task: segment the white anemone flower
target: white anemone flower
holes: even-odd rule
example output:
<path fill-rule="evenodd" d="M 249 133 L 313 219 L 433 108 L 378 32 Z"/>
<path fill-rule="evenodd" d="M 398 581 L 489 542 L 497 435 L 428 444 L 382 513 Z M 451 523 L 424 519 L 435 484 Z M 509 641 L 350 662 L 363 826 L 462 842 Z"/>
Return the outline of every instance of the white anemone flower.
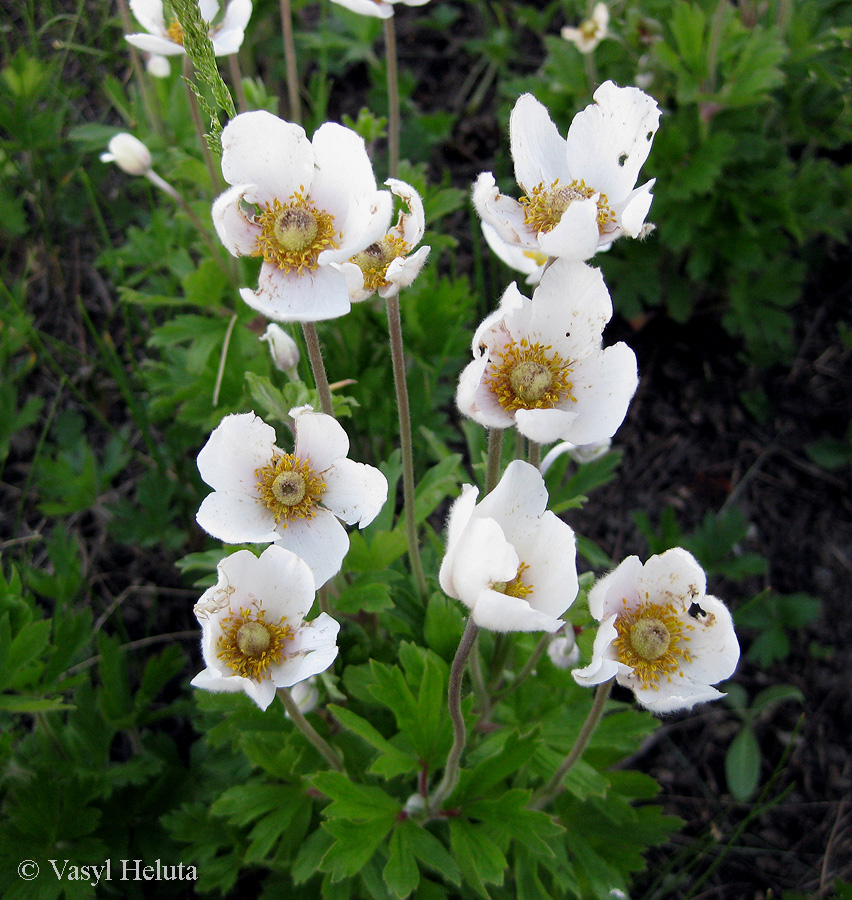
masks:
<path fill-rule="evenodd" d="M 547 508 L 548 496 L 542 477 L 536 468 L 520 459 L 509 464 L 496 488 L 477 504 L 478 488 L 467 484 L 449 513 L 446 551 L 439 573 L 440 586 L 449 596 L 459 600 L 470 609 L 473 621 L 480 627 L 499 632 L 524 631 L 556 631 L 565 624 L 559 617 L 570 607 L 578 593 L 574 531 Z"/>
<path fill-rule="evenodd" d="M 612 443 L 611 437 L 607 439 L 589 444 L 577 445 L 567 441 L 555 445 L 545 456 L 541 461 L 539 468 L 542 474 L 546 475 L 553 463 L 560 457 L 567 454 L 577 463 L 583 465 L 601 458 L 611 451 Z"/>
<path fill-rule="evenodd" d="M 561 137 L 546 108 L 529 93 L 519 97 L 510 117 L 510 140 L 516 178 L 524 193 L 519 201 L 499 193 L 492 173 L 481 173 L 473 188 L 473 201 L 480 216 L 494 227 L 502 239 L 512 245 L 547 256 L 586 260 L 624 234 L 634 238 L 643 236 L 652 228 L 644 223 L 652 201 L 651 189 L 656 179 L 634 188 L 640 170 L 647 158 L 661 117 L 656 101 L 635 87 L 620 88 L 608 80 L 594 92 L 594 102 L 575 116 L 565 139 Z"/>
<path fill-rule="evenodd" d="M 589 612 L 600 622 L 590 665 L 571 672 L 578 683 L 587 686 L 599 684 L 615 677 L 618 683 L 631 689 L 641 705 L 658 714 L 688 709 L 699 703 L 716 699 L 725 695 L 711 686 L 732 676 L 739 658 L 739 647 L 730 613 L 721 600 L 706 594 L 706 574 L 691 554 L 679 547 L 652 557 L 643 565 L 637 556 L 629 557 L 595 584 L 589 594 Z"/>
<path fill-rule="evenodd" d="M 484 220 L 481 224 L 483 234 L 489 247 L 501 261 L 511 268 L 526 275 L 525 283 L 529 285 L 537 285 L 540 281 L 548 258 L 536 250 L 531 250 L 510 244 L 503 240 L 494 227 Z"/>
<path fill-rule="evenodd" d="M 350 301 L 354 303 L 363 301 L 376 292 L 384 299 L 397 296 L 400 290 L 410 285 L 422 269 L 431 248 L 425 245 L 412 254 L 413 249 L 422 240 L 425 230 L 425 217 L 422 201 L 418 192 L 408 184 L 396 179 L 388 179 L 385 183 L 394 195 L 400 198 L 407 207 L 409 212 L 400 211 L 397 222 L 383 237 L 355 255 L 339 266 L 349 285 Z"/>
<path fill-rule="evenodd" d="M 232 255 L 263 257 L 257 291 L 245 287 L 239 292 L 246 303 L 269 318 L 281 321 L 316 321 L 338 317 L 350 311 L 349 286 L 338 266 L 382 238 L 387 231 L 392 212 L 392 194 L 378 190 L 364 140 L 352 130 L 335 123 L 324 123 L 309 142 L 303 129 L 263 110 L 236 115 L 222 130 L 222 170 L 226 181 L 232 185 L 213 205 L 213 219 L 219 237 Z"/>
<path fill-rule="evenodd" d="M 131 134 L 122 132 L 115 135 L 110 139 L 107 152 L 100 154 L 100 161 L 105 162 L 113 162 L 125 173 L 136 176 L 147 176 L 152 170 L 153 163 L 151 154 L 147 146 Z"/>
<path fill-rule="evenodd" d="M 145 30 L 145 33 L 126 35 L 127 41 L 137 48 L 160 57 L 180 55 L 185 54 L 183 29 L 177 17 L 172 14 L 166 22 L 163 0 L 130 0 L 130 7 L 135 17 Z M 202 19 L 210 26 L 209 33 L 216 57 L 238 53 L 244 38 L 244 33 L 252 12 L 252 0 L 229 0 L 220 22 L 213 24 L 219 11 L 219 0 L 198 0 Z"/>
<path fill-rule="evenodd" d="M 377 468 L 347 459 L 349 440 L 343 428 L 335 419 L 305 406 L 289 410 L 295 422 L 295 446 L 292 454 L 277 447 L 275 430 L 253 413 L 227 415 L 209 437 L 197 460 L 202 479 L 215 490 L 203 500 L 196 517 L 198 524 L 211 535 L 227 543 L 251 543 L 274 542 L 300 555 L 311 569 L 318 588 L 339 571 L 349 547 L 348 533 L 339 520 L 364 527 L 376 517 L 387 499 L 387 479 Z"/>
<path fill-rule="evenodd" d="M 359 14 L 386 19 L 394 16 L 394 4 L 401 3 L 410 6 L 423 6 L 430 0 L 334 0 L 332 1 Z"/>
<path fill-rule="evenodd" d="M 595 5 L 591 17 L 582 22 L 579 28 L 563 27 L 560 35 L 566 40 L 574 44 L 581 53 L 586 54 L 591 53 L 608 34 L 608 27 L 610 16 L 606 4 L 601 2 Z"/>
<path fill-rule="evenodd" d="M 315 584 L 309 568 L 296 554 L 273 544 L 258 557 L 248 550 L 240 550 L 218 563 L 218 583 L 204 593 L 193 609 L 202 629 L 202 653 L 206 668 L 192 679 L 191 684 L 204 690 L 229 692 L 244 691 L 263 710 L 271 704 L 278 687 L 290 687 L 328 669 L 338 654 L 336 639 L 340 624 L 324 612 L 310 622 L 304 621 L 315 599 Z"/>
<path fill-rule="evenodd" d="M 460 411 L 486 427 L 507 428 L 514 426 L 526 437 L 541 444 L 562 440 L 581 445 L 602 441 L 612 436 L 621 424 L 638 383 L 636 358 L 632 350 L 623 342 L 601 349 L 602 330 L 613 314 L 611 301 L 600 271 L 581 262 L 557 259 L 545 272 L 530 301 L 512 283 L 503 295 L 500 307 L 482 322 L 473 338 L 474 359 L 461 374 L 456 399 Z"/>

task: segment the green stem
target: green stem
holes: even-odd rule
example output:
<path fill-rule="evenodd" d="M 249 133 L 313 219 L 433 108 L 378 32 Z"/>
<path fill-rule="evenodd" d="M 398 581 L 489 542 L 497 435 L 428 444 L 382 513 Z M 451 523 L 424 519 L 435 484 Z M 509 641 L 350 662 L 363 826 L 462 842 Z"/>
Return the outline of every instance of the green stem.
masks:
<path fill-rule="evenodd" d="M 486 495 L 492 491 L 496 486 L 499 479 L 502 454 L 503 429 L 495 428 L 490 428 L 488 434 L 488 454 L 485 487 L 484 494 Z"/>
<path fill-rule="evenodd" d="M 237 321 L 237 313 L 232 315 L 227 327 L 223 343 L 212 400 L 212 404 L 214 408 L 218 405 L 219 398 L 222 382 L 224 375 L 226 361 L 230 343 L 234 327 Z"/>
<path fill-rule="evenodd" d="M 285 59 L 290 121 L 297 124 L 301 124 L 302 116 L 295 45 L 290 0 L 280 0 L 280 9 Z"/>
<path fill-rule="evenodd" d="M 400 430 L 400 445 L 402 462 L 404 513 L 410 563 L 419 595 L 423 598 L 427 593 L 427 587 L 421 561 L 414 505 L 414 470 L 410 411 L 405 372 L 405 365 L 399 299 L 398 295 L 387 298 L 386 307 Z"/>
<path fill-rule="evenodd" d="M 340 772 L 344 771 L 343 761 L 340 756 L 316 731 L 307 720 L 301 711 L 287 688 L 279 687 L 277 692 L 290 718 L 309 741 L 321 754 L 332 768 Z"/>
<path fill-rule="evenodd" d="M 562 789 L 562 782 L 565 776 L 581 757 L 602 718 L 614 679 L 613 678 L 598 685 L 593 703 L 590 711 L 571 750 L 548 783 L 536 793 L 531 802 L 529 808 L 534 809 L 540 809 L 549 803 Z"/>
<path fill-rule="evenodd" d="M 303 322 L 302 327 L 315 384 L 319 397 L 322 412 L 334 417 L 332 398 L 315 323 L 311 322 Z"/>
<path fill-rule="evenodd" d="M 389 159 L 388 166 L 389 176 L 393 178 L 398 177 L 400 156 L 400 109 L 398 75 L 398 63 L 394 15 L 383 20 L 386 51 L 388 108 L 388 153 Z"/>
<path fill-rule="evenodd" d="M 452 792 L 458 781 L 460 760 L 466 741 L 466 730 L 461 707 L 461 691 L 464 669 L 479 630 L 471 617 L 468 621 L 453 661 L 449 677 L 448 698 L 448 707 L 453 726 L 454 740 L 447 759 L 442 780 L 427 802 L 427 810 L 436 811 Z"/>

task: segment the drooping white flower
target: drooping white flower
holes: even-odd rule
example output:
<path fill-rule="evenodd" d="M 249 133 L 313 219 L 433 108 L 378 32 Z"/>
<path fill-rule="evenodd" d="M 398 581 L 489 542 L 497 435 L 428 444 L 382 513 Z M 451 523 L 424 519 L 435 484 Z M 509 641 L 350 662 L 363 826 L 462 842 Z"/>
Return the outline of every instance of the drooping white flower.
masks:
<path fill-rule="evenodd" d="M 530 250 L 507 243 L 498 233 L 494 227 L 484 220 L 481 224 L 483 234 L 489 247 L 507 266 L 526 275 L 525 284 L 536 285 L 540 282 L 548 258 L 536 250 Z"/>
<path fill-rule="evenodd" d="M 172 16 L 166 23 L 163 0 L 130 0 L 130 7 L 135 17 L 146 31 L 125 36 L 128 42 L 139 49 L 161 57 L 185 54 L 183 30 L 176 16 Z M 198 0 L 202 19 L 210 25 L 209 32 L 215 56 L 231 55 L 239 51 L 244 38 L 244 33 L 252 12 L 252 0 L 228 0 L 224 15 L 218 23 L 213 24 L 219 11 L 219 0 Z"/>
<path fill-rule="evenodd" d="M 583 21 L 579 28 L 563 27 L 560 35 L 566 40 L 574 44 L 581 53 L 586 54 L 591 53 L 608 34 L 608 26 L 610 17 L 608 9 L 605 3 L 599 2 L 595 6 L 590 18 Z"/>
<path fill-rule="evenodd" d="M 300 359 L 299 348 L 293 338 L 276 323 L 269 323 L 264 333 L 259 339 L 268 344 L 273 363 L 278 370 L 295 377 L 295 371 Z"/>
<path fill-rule="evenodd" d="M 441 587 L 449 596 L 459 600 L 469 608 L 474 622 L 481 627 L 498 632 L 521 631 L 557 631 L 564 623 L 559 618 L 574 601 L 578 591 L 574 531 L 547 508 L 548 496 L 542 477 L 536 468 L 521 460 L 515 460 L 508 466 L 496 488 L 477 504 L 478 489 L 467 484 L 451 509 L 448 521 L 447 546 L 439 575 Z"/>
<path fill-rule="evenodd" d="M 739 658 L 739 647 L 730 613 L 720 599 L 706 594 L 706 576 L 693 556 L 681 548 L 674 548 L 651 558 L 643 565 L 637 556 L 629 557 L 595 584 L 589 594 L 589 609 L 600 624 L 589 665 L 571 673 L 581 685 L 596 685 L 615 677 L 618 683 L 633 690 L 639 703 L 653 712 L 664 713 L 692 708 L 696 704 L 725 696 L 710 686 L 732 676 Z"/>
<path fill-rule="evenodd" d="M 213 220 L 220 239 L 232 255 L 263 257 L 257 291 L 245 288 L 239 292 L 247 305 L 278 321 L 317 321 L 341 316 L 350 310 L 349 286 L 338 266 L 385 236 L 393 210 L 390 192 L 377 190 L 375 178 L 363 139 L 351 130 L 335 123 L 323 123 L 310 142 L 302 128 L 261 110 L 239 114 L 222 131 L 222 172 L 230 187 L 213 204 Z"/>
<path fill-rule="evenodd" d="M 502 239 L 512 245 L 547 256 L 586 260 L 623 234 L 636 238 L 646 233 L 645 219 L 651 204 L 654 178 L 636 189 L 635 184 L 659 124 L 660 113 L 656 101 L 635 87 L 620 88 L 608 80 L 595 91 L 594 102 L 576 115 L 564 140 L 560 135 L 544 106 L 530 94 L 520 96 L 510 117 L 510 140 L 516 178 L 524 193 L 519 201 L 499 193 L 492 173 L 481 173 L 473 188 L 473 201 L 482 219 L 494 227 Z"/>
<path fill-rule="evenodd" d="M 292 687 L 291 692 L 291 696 L 299 710 L 304 716 L 315 709 L 319 702 L 319 690 L 316 684 L 317 679 L 316 676 L 312 676 L 306 680 L 301 681 Z M 289 712 L 285 712 L 285 716 L 290 718 Z"/>
<path fill-rule="evenodd" d="M 324 612 L 310 622 L 304 621 L 316 597 L 314 581 L 308 566 L 296 554 L 273 544 L 258 557 L 246 549 L 224 558 L 218 565 L 218 583 L 204 593 L 193 609 L 202 627 L 202 653 L 206 668 L 192 679 L 193 686 L 212 691 L 244 691 L 264 711 L 273 700 L 277 687 L 290 687 L 326 670 L 337 656 L 336 639 L 340 624 Z"/>
<path fill-rule="evenodd" d="M 201 478 L 215 490 L 203 500 L 196 517 L 198 524 L 211 535 L 227 543 L 274 542 L 300 555 L 311 569 L 318 588 L 339 571 L 349 545 L 348 533 L 339 520 L 364 527 L 377 516 L 387 497 L 387 481 L 379 469 L 347 459 L 349 440 L 343 428 L 334 418 L 304 406 L 289 411 L 295 422 L 295 449 L 291 454 L 277 447 L 275 430 L 253 413 L 227 415 L 212 433 L 197 459 Z"/>
<path fill-rule="evenodd" d="M 632 350 L 622 342 L 601 350 L 601 334 L 612 313 L 611 300 L 599 270 L 577 261 L 556 260 L 545 272 L 530 301 L 521 294 L 514 283 L 505 291 L 499 308 L 482 322 L 473 338 L 474 359 L 461 374 L 456 400 L 460 411 L 486 427 L 507 428 L 515 425 L 524 436 L 542 444 L 564 439 L 575 444 L 590 444 L 611 437 L 621 424 L 638 383 L 636 359 Z"/>
<path fill-rule="evenodd" d="M 337 4 L 345 7 L 359 14 L 386 19 L 394 15 L 394 4 L 401 3 L 410 6 L 423 6 L 430 0 L 332 0 Z"/>
<path fill-rule="evenodd" d="M 398 295 L 401 289 L 410 285 L 419 273 L 431 249 L 428 245 L 411 252 L 422 239 L 425 229 L 425 218 L 422 201 L 417 191 L 406 183 L 396 179 L 388 179 L 385 183 L 397 197 L 401 198 L 408 208 L 408 212 L 401 211 L 395 224 L 383 237 L 355 255 L 340 266 L 349 286 L 350 299 L 352 303 L 363 301 L 375 292 L 384 299 Z"/>
<path fill-rule="evenodd" d="M 118 133 L 111 138 L 108 145 L 108 152 L 100 154 L 100 161 L 105 162 L 113 162 L 126 173 L 136 176 L 146 176 L 152 169 L 152 156 L 146 145 L 129 133 Z"/>

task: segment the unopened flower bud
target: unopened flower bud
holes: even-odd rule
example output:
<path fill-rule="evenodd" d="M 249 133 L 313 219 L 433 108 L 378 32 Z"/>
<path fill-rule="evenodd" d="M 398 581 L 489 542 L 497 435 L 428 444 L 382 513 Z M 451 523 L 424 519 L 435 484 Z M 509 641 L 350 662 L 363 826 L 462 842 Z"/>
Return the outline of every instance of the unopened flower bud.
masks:
<path fill-rule="evenodd" d="M 151 54 L 148 58 L 146 64 L 146 69 L 148 73 L 157 78 L 168 78 L 171 70 L 168 58 L 159 54 Z"/>
<path fill-rule="evenodd" d="M 290 688 L 290 693 L 293 700 L 302 714 L 307 714 L 316 708 L 319 700 L 319 691 L 315 684 L 316 678 L 312 676 L 306 680 L 299 682 Z M 289 719 L 289 714 L 285 714 Z"/>
<path fill-rule="evenodd" d="M 278 325 L 271 322 L 260 339 L 268 343 L 273 363 L 280 371 L 292 374 L 298 365 L 300 357 L 298 346 L 291 336 Z"/>
<path fill-rule="evenodd" d="M 129 133 L 119 133 L 110 140 L 108 147 L 108 152 L 101 154 L 100 159 L 104 162 L 114 162 L 125 172 L 132 175 L 147 175 L 152 169 L 152 158 L 149 150 L 143 143 Z"/>
<path fill-rule="evenodd" d="M 570 627 L 564 635 L 556 638 L 548 645 L 548 654 L 555 667 L 561 669 L 571 669 L 576 665 L 580 657 L 579 649 L 576 645 L 575 634 Z"/>

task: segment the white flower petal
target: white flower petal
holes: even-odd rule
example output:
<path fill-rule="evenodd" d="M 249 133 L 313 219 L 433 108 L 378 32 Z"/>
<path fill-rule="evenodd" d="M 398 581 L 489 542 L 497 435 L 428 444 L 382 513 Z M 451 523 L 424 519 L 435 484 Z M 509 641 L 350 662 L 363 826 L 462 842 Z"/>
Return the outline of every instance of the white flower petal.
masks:
<path fill-rule="evenodd" d="M 510 581 L 517 573 L 520 561 L 514 549 L 506 539 L 500 526 L 494 519 L 473 516 L 454 546 L 452 580 L 456 593 L 456 598 L 473 610 L 480 593 L 497 583 Z"/>
<path fill-rule="evenodd" d="M 272 512 L 258 499 L 241 492 L 218 490 L 204 498 L 196 514 L 196 520 L 199 526 L 212 536 L 226 543 L 261 543 L 275 541 L 278 537 Z"/>
<path fill-rule="evenodd" d="M 425 231 L 425 215 L 422 200 L 418 192 L 410 185 L 397 179 L 389 178 L 385 182 L 393 194 L 401 199 L 409 209 L 408 213 L 400 212 L 397 223 L 391 231 L 400 237 L 411 247 L 418 245 L 422 239 Z"/>
<path fill-rule="evenodd" d="M 648 559 L 637 579 L 637 592 L 642 603 L 645 599 L 662 604 L 690 605 L 692 598 L 703 597 L 706 591 L 706 577 L 704 571 L 692 555 L 682 548 L 676 547 Z"/>
<path fill-rule="evenodd" d="M 320 266 L 330 263 L 341 263 L 382 238 L 387 231 L 392 211 L 392 197 L 388 191 L 377 191 L 367 195 L 356 195 L 351 198 L 345 217 L 335 222 L 340 232 L 336 247 L 323 250 L 317 258 Z"/>
<path fill-rule="evenodd" d="M 388 283 L 378 289 L 379 296 L 386 299 L 397 295 L 401 289 L 410 286 L 420 272 L 431 250 L 430 245 L 424 245 L 413 254 L 407 257 L 398 257 L 391 262 L 386 272 L 385 277 Z"/>
<path fill-rule="evenodd" d="M 210 436 L 207 442 L 198 455 L 198 466 L 202 479 L 215 490 L 226 491 L 240 490 L 250 495 L 256 495 L 256 469 L 270 462 L 275 450 L 275 430 L 253 413 L 226 415 Z"/>
<path fill-rule="evenodd" d="M 212 212 L 213 223 L 220 240 L 229 252 L 234 256 L 250 256 L 257 246 L 257 240 L 261 233 L 261 228 L 253 222 L 242 206 L 242 201 L 247 193 L 256 194 L 256 187 L 252 185 L 238 185 L 228 189 L 214 201 Z"/>
<path fill-rule="evenodd" d="M 638 384 L 636 356 L 626 344 L 619 343 L 600 352 L 588 355 L 574 365 L 572 376 L 572 393 L 577 402 L 572 407 L 577 416 L 563 437 L 577 444 L 590 444 L 611 437 L 621 425 Z"/>
<path fill-rule="evenodd" d="M 255 191 L 245 193 L 249 202 L 270 202 L 276 198 L 285 203 L 295 191 L 304 190 L 309 194 L 314 171 L 314 154 L 302 127 L 282 120 L 265 110 L 242 113 L 227 123 L 222 132 L 222 171 L 226 181 L 233 185 L 255 185 Z"/>
<path fill-rule="evenodd" d="M 683 662 L 681 667 L 685 676 L 706 685 L 720 682 L 730 677 L 735 671 L 739 658 L 739 646 L 730 612 L 720 600 L 710 595 L 705 595 L 695 601 L 700 609 L 690 621 L 693 627 L 689 634 L 690 641 L 689 646 L 690 660 Z"/>
<path fill-rule="evenodd" d="M 318 589 L 340 570 L 344 558 L 349 548 L 349 537 L 344 527 L 330 511 L 318 507 L 313 518 L 291 520 L 285 528 L 279 528 L 278 544 L 302 557 L 312 572 Z"/>
<path fill-rule="evenodd" d="M 294 454 L 301 460 L 308 460 L 316 473 L 323 473 L 338 460 L 348 455 L 350 445 L 348 436 L 340 423 L 331 416 L 315 411 L 310 407 L 302 407 L 289 410 L 296 423 L 296 438 Z"/>
<path fill-rule="evenodd" d="M 653 137 L 659 126 L 660 112 L 655 100 L 637 88 L 616 86 L 612 81 L 606 81 L 594 93 L 594 102 L 574 117 L 566 139 L 567 156 L 573 178 L 585 180 L 586 184 L 607 195 L 610 202 L 618 202 L 629 194 L 636 182 L 640 170 L 649 154 Z"/>
<path fill-rule="evenodd" d="M 325 671 L 332 665 L 338 654 L 336 640 L 340 626 L 338 622 L 325 613 L 321 613 L 317 618 L 301 626 L 288 646 L 285 658 L 279 666 L 275 667 L 273 678 L 278 686 L 289 687 Z"/>
<path fill-rule="evenodd" d="M 639 237 L 643 230 L 643 227 L 653 199 L 651 189 L 655 183 L 656 179 L 652 179 L 630 193 L 622 205 L 614 209 L 620 226 L 627 235 L 633 238 Z"/>
<path fill-rule="evenodd" d="M 530 440 L 543 444 L 547 444 L 570 437 L 573 424 L 577 417 L 577 412 L 572 409 L 565 409 L 558 407 L 535 409 L 519 409 L 514 413 L 516 426 L 519 432 Z"/>
<path fill-rule="evenodd" d="M 519 631 L 523 632 L 538 631 L 555 632 L 565 624 L 561 619 L 555 618 L 531 607 L 527 601 L 492 590 L 483 590 L 477 598 L 472 610 L 472 619 L 482 628 L 502 633 Z"/>
<path fill-rule="evenodd" d="M 164 34 L 166 30 L 162 0 L 130 0 L 129 6 L 133 15 L 146 31 L 152 34 Z"/>
<path fill-rule="evenodd" d="M 475 183 L 472 194 L 472 200 L 477 211 L 481 218 L 495 229 L 501 239 L 512 245 L 535 251 L 539 250 L 539 244 L 536 236 L 525 222 L 525 209 L 518 201 L 501 194 L 497 188 L 493 175 L 489 172 L 480 174 Z"/>
<path fill-rule="evenodd" d="M 608 649 L 617 636 L 615 624 L 616 615 L 613 615 L 602 621 L 596 634 L 592 654 L 592 660 L 586 667 L 574 669 L 572 675 L 579 685 L 591 686 L 607 681 L 618 673 L 620 667 L 617 662 L 606 655 Z"/>
<path fill-rule="evenodd" d="M 146 52 L 161 56 L 172 56 L 183 55 L 185 51 L 182 45 L 174 42 L 167 38 L 155 34 L 139 33 L 133 34 L 125 35 L 126 40 L 135 47 Z"/>
<path fill-rule="evenodd" d="M 339 270 L 327 266 L 311 271 L 304 271 L 300 274 L 294 271 L 286 273 L 271 263 L 264 263 L 261 268 L 257 291 L 246 288 L 240 289 L 240 295 L 246 304 L 272 319 L 283 322 L 312 322 L 335 318 L 347 314 L 351 308 L 348 285 L 344 276 Z"/>
<path fill-rule="evenodd" d="M 626 604 L 630 609 L 635 608 L 638 598 L 637 582 L 643 567 L 640 558 L 634 555 L 626 558 L 612 571 L 598 579 L 589 591 L 588 600 L 589 609 L 592 616 L 600 621 L 622 612 Z"/>
<path fill-rule="evenodd" d="M 334 2 L 359 14 L 386 19 L 392 17 L 394 14 L 393 6 L 389 3 L 382 0 L 334 0 Z"/>
<path fill-rule="evenodd" d="M 547 232 L 539 232 L 538 237 L 539 250 L 547 257 L 564 257 L 575 260 L 585 260 L 594 255 L 598 248 L 600 235 L 597 219 L 598 210 L 596 200 L 591 198 L 571 202 L 554 228 Z"/>
<path fill-rule="evenodd" d="M 570 180 L 566 162 L 565 141 L 552 121 L 546 108 L 530 94 L 523 94 L 516 102 L 512 111 L 509 124 L 511 148 L 517 182 L 527 193 L 540 184 L 548 188 L 558 179 L 564 183 Z"/>
<path fill-rule="evenodd" d="M 380 470 L 372 466 L 345 459 L 338 459 L 323 475 L 327 487 L 321 501 L 323 505 L 348 524 L 357 524 L 362 528 L 367 526 L 378 515 L 387 499 L 388 487 L 387 480 Z"/>

